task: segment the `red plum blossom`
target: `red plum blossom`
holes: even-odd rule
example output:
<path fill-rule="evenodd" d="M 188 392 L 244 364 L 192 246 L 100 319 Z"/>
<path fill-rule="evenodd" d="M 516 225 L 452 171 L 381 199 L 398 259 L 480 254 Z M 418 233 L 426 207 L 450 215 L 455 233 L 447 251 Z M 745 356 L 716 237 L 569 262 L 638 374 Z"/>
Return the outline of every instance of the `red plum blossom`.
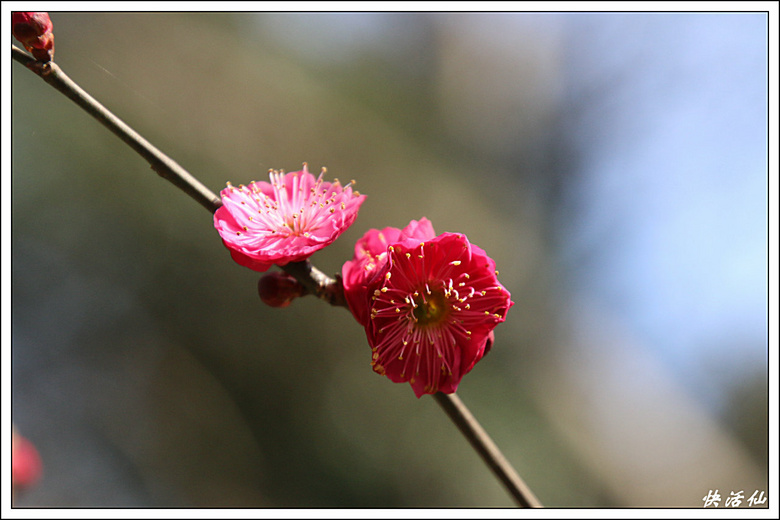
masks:
<path fill-rule="evenodd" d="M 393 228 L 368 231 L 356 246 L 354 259 L 344 264 L 342 271 L 346 299 L 356 319 L 364 326 L 372 353 L 373 370 L 395 382 L 409 382 L 417 397 L 438 392 L 453 393 L 464 375 L 470 371 L 492 345 L 494 327 L 505 320 L 508 309 L 513 305 L 510 294 L 498 281 L 494 261 L 480 248 L 470 243 L 464 234 L 444 233 L 435 237 L 431 223 L 425 218 L 400 230 Z"/>

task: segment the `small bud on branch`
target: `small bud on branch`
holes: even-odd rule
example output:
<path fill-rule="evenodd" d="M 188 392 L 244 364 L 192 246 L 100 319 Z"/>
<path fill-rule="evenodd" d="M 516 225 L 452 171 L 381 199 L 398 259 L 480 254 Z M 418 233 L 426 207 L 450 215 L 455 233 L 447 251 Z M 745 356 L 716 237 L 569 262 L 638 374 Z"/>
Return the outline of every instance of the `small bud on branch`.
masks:
<path fill-rule="evenodd" d="M 297 279 L 286 273 L 277 271 L 273 271 L 262 276 L 258 283 L 258 292 L 261 300 L 266 304 L 272 307 L 281 308 L 287 307 L 296 298 L 304 295 L 308 292 L 304 286 L 299 283 Z"/>
<path fill-rule="evenodd" d="M 54 36 L 52 31 L 53 25 L 47 12 L 14 12 L 12 15 L 12 32 L 15 38 L 40 62 L 48 62 L 53 59 L 54 51 Z"/>

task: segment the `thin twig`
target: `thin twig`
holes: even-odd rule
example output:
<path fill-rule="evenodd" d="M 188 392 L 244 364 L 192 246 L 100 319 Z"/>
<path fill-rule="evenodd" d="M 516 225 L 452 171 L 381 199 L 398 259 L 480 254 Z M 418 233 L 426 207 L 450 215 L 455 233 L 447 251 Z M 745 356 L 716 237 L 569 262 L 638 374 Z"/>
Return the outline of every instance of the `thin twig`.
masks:
<path fill-rule="evenodd" d="M 53 62 L 41 63 L 12 44 L 12 57 L 32 71 L 57 90 L 73 101 L 115 134 L 146 160 L 158 174 L 172 183 L 213 213 L 221 206 L 221 200 L 187 171 L 141 136 L 76 84 Z M 521 507 L 541 507 L 541 504 L 468 409 L 455 394 L 435 393 L 435 399 L 509 491 Z M 287 264 L 281 268 L 296 278 L 311 293 L 333 305 L 347 307 L 340 280 L 329 277 L 310 264 L 309 260 Z"/>
<path fill-rule="evenodd" d="M 446 394 L 438 392 L 433 396 L 447 414 L 498 478 L 521 507 L 539 508 L 543 506 L 530 489 L 504 456 L 487 433 L 456 394 Z"/>
<path fill-rule="evenodd" d="M 212 212 L 221 206 L 221 199 L 177 163 L 150 143 L 91 96 L 73 81 L 53 62 L 42 63 L 35 60 L 15 46 L 12 46 L 12 57 L 34 72 L 50 85 L 70 99 L 105 126 L 146 160 L 159 175 L 172 183 Z"/>

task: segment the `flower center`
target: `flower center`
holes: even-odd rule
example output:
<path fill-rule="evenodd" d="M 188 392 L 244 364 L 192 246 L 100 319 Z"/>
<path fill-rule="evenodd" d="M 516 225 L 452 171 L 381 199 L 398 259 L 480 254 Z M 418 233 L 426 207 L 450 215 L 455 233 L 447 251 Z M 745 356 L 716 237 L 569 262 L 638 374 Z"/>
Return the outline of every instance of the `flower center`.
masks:
<path fill-rule="evenodd" d="M 451 308 L 443 291 L 435 290 L 427 294 L 423 294 L 417 293 L 413 298 L 414 303 L 412 313 L 417 325 L 424 326 L 435 325 L 441 323 L 449 314 Z"/>

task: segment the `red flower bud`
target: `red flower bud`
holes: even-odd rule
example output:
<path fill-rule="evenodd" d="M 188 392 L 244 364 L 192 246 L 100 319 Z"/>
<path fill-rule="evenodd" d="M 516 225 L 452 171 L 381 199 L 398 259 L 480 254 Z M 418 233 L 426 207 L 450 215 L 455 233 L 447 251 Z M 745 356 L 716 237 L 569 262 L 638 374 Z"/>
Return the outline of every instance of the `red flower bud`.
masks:
<path fill-rule="evenodd" d="M 306 289 L 292 276 L 283 272 L 277 271 L 273 271 L 262 276 L 258 283 L 258 292 L 260 297 L 263 302 L 272 307 L 282 308 L 288 306 L 295 298 L 306 294 Z"/>
<path fill-rule="evenodd" d="M 53 60 L 54 50 L 54 46 L 53 25 L 47 12 L 14 12 L 12 15 L 12 32 L 15 38 L 22 43 L 27 50 L 39 61 L 46 62 Z"/>
<path fill-rule="evenodd" d="M 38 453 L 34 445 L 29 441 L 17 433 L 15 428 L 12 433 L 12 487 L 17 488 L 28 487 L 32 485 L 40 478 L 42 471 L 42 464 Z"/>

